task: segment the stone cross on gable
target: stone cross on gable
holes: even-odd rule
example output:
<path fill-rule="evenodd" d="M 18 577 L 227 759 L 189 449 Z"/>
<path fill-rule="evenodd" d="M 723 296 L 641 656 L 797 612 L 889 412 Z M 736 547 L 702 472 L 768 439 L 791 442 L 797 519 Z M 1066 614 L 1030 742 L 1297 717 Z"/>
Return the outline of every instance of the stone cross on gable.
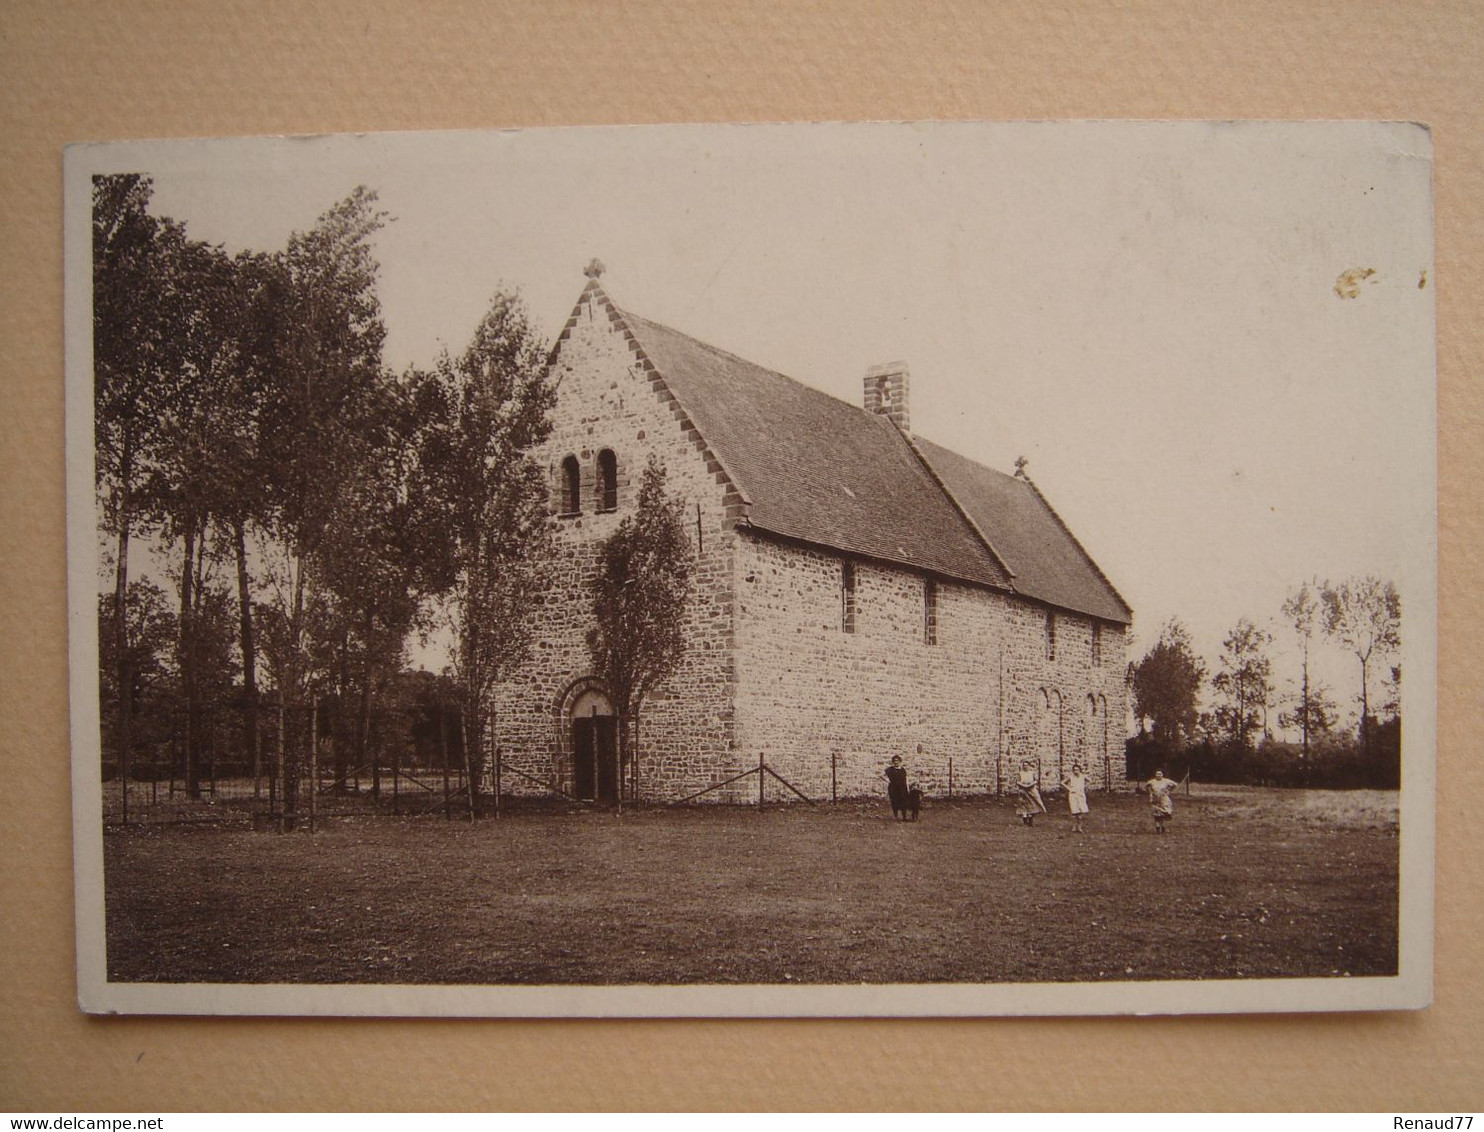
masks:
<path fill-rule="evenodd" d="M 584 270 L 584 274 L 589 278 L 596 280 L 604 273 L 605 267 L 601 260 L 596 257 L 592 259 Z"/>

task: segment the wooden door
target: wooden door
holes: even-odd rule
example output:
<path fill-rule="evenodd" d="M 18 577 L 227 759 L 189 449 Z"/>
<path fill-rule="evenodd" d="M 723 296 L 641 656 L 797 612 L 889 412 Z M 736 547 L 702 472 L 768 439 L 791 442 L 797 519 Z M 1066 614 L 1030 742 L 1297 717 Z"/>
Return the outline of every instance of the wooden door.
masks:
<path fill-rule="evenodd" d="M 594 758 L 597 772 L 597 797 L 604 801 L 616 801 L 619 797 L 619 779 L 617 729 L 617 719 L 613 715 L 592 717 Z"/>
<path fill-rule="evenodd" d="M 596 796 L 597 782 L 595 752 L 595 724 L 599 721 L 598 717 L 580 717 L 572 720 L 573 734 L 573 788 L 575 798 L 583 800 L 593 800 Z"/>

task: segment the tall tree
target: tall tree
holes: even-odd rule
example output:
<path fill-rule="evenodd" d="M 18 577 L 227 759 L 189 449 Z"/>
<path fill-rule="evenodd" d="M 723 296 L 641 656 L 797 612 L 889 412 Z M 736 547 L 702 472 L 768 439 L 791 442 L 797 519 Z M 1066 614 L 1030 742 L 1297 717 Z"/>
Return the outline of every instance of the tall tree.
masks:
<path fill-rule="evenodd" d="M 532 452 L 549 435 L 555 390 L 548 378 L 541 341 L 516 293 L 501 290 L 494 296 L 468 347 L 456 358 L 444 352 L 431 372 L 412 375 L 412 395 L 418 440 L 405 530 L 426 564 L 428 589 L 442 594 L 441 617 L 455 638 L 454 670 L 460 690 L 464 748 L 469 765 L 471 798 L 487 768 L 488 709 L 495 685 L 525 658 L 530 646 L 534 603 L 544 587 L 551 533 L 544 472 Z"/>
<path fill-rule="evenodd" d="M 266 458 L 261 407 L 270 393 L 276 369 L 277 329 L 283 320 L 287 291 L 282 256 L 245 251 L 234 258 L 232 268 L 233 303 L 236 311 L 234 364 L 225 394 L 231 408 L 232 428 L 221 438 L 222 446 L 217 453 L 215 516 L 221 538 L 228 543 L 236 574 L 238 635 L 242 674 L 242 713 L 243 747 L 251 755 L 255 782 L 261 772 L 260 694 L 258 684 L 258 653 L 254 618 L 255 600 L 248 551 L 250 526 L 265 524 L 269 497 L 266 488 L 272 477 Z"/>
<path fill-rule="evenodd" d="M 1242 747 L 1248 746 L 1251 734 L 1264 728 L 1267 707 L 1271 694 L 1271 660 L 1267 652 L 1272 640 L 1271 635 L 1245 618 L 1239 620 L 1223 641 L 1219 670 L 1212 680 L 1212 687 L 1220 701 L 1215 712 L 1216 725 L 1232 740 Z"/>
<path fill-rule="evenodd" d="M 126 615 L 131 534 L 141 524 L 140 491 L 159 453 L 159 424 L 165 407 L 172 399 L 180 370 L 179 331 L 182 291 L 175 278 L 178 254 L 184 243 L 184 230 L 175 222 L 148 214 L 153 188 L 151 179 L 139 173 L 96 177 L 93 182 L 92 219 L 95 483 L 103 532 L 116 538 L 112 658 L 119 667 L 113 679 L 120 692 L 116 710 L 116 739 L 127 770 L 132 679 L 127 668 L 131 654 Z"/>
<path fill-rule="evenodd" d="M 378 270 L 371 241 L 389 217 L 376 206 L 376 193 L 361 187 L 322 216 L 310 231 L 293 234 L 282 257 L 284 303 L 275 327 L 273 380 L 260 405 L 263 466 L 272 472 L 265 485 L 264 526 L 276 555 L 268 568 L 273 580 L 275 675 L 280 711 L 279 758 L 285 813 L 296 809 L 300 746 L 306 737 L 307 690 L 311 667 L 308 613 L 326 605 L 318 558 L 328 532 L 338 520 L 343 481 L 356 457 L 355 426 L 359 403 L 371 393 L 380 378 L 384 331 L 376 289 Z"/>
<path fill-rule="evenodd" d="M 1173 749 L 1181 746 L 1192 736 L 1198 721 L 1198 697 L 1206 672 L 1204 664 L 1194 652 L 1189 634 L 1178 618 L 1172 618 L 1162 629 L 1158 641 L 1134 667 L 1133 682 L 1136 715 L 1142 720 L 1151 721 L 1156 736 Z"/>
<path fill-rule="evenodd" d="M 202 690 L 198 676 L 197 617 L 204 605 L 207 567 L 223 556 L 229 545 L 221 541 L 209 550 L 211 530 L 242 477 L 233 474 L 235 453 L 244 440 L 253 401 L 243 393 L 241 306 L 235 262 L 219 248 L 186 240 L 177 251 L 176 279 L 189 298 L 178 324 L 180 371 L 174 395 L 161 414 L 159 425 L 160 454 L 144 491 L 148 506 L 168 539 L 178 541 L 181 554 L 177 578 L 179 606 L 179 671 L 183 698 L 181 730 L 187 792 L 194 796 L 199 790 Z"/>
<path fill-rule="evenodd" d="M 325 589 L 331 595 L 341 641 L 339 694 L 356 701 L 352 740 L 357 765 L 362 765 L 367 754 L 373 701 L 383 678 L 398 667 L 406 638 L 416 619 L 427 574 L 426 563 L 436 550 L 417 543 L 416 535 L 424 529 L 414 514 L 409 481 L 415 457 L 419 423 L 411 410 L 417 401 L 385 374 L 380 382 L 358 401 L 346 440 L 347 458 L 338 485 L 337 521 L 326 530 L 317 558 Z M 336 744 L 336 788 L 345 789 L 348 747 L 343 741 Z M 380 795 L 380 767 L 372 761 L 372 795 Z"/>
<path fill-rule="evenodd" d="M 1310 655 L 1314 634 L 1322 625 L 1323 603 L 1316 583 L 1312 585 L 1306 582 L 1290 591 L 1282 606 L 1282 614 L 1292 628 L 1299 643 L 1301 664 L 1301 684 L 1296 711 L 1292 716 L 1280 717 L 1280 727 L 1295 724 L 1301 728 L 1303 758 L 1310 757 L 1311 723 L 1325 720 L 1327 714 L 1322 710 L 1316 711 L 1313 703 L 1310 679 Z"/>
<path fill-rule="evenodd" d="M 1321 589 L 1324 612 L 1324 628 L 1327 635 L 1355 655 L 1361 666 L 1360 713 L 1359 729 L 1362 745 L 1367 747 L 1373 722 L 1369 699 L 1369 668 L 1373 659 L 1390 657 L 1400 646 L 1401 603 L 1397 589 L 1392 582 L 1372 576 L 1350 578 L 1336 585 L 1326 583 Z"/>
<path fill-rule="evenodd" d="M 685 651 L 684 622 L 695 558 L 684 524 L 684 500 L 666 491 L 666 470 L 652 454 L 643 473 L 635 513 L 625 517 L 616 530 L 599 546 L 597 568 L 592 581 L 594 624 L 588 635 L 595 669 L 613 694 L 619 719 L 620 767 L 628 766 L 632 750 L 632 730 L 646 696 L 674 673 Z"/>

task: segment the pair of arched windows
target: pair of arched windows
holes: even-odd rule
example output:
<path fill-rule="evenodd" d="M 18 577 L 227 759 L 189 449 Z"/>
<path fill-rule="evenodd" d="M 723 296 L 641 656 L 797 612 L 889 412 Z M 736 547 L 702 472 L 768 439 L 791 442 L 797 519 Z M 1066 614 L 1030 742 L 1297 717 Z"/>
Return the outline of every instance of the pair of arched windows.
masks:
<path fill-rule="evenodd" d="M 596 457 L 596 479 L 595 486 L 598 499 L 597 511 L 601 512 L 616 510 L 618 503 L 618 484 L 616 456 L 611 449 L 602 449 Z M 582 469 L 578 456 L 569 454 L 561 463 L 561 514 L 566 515 L 576 515 L 582 513 Z"/>

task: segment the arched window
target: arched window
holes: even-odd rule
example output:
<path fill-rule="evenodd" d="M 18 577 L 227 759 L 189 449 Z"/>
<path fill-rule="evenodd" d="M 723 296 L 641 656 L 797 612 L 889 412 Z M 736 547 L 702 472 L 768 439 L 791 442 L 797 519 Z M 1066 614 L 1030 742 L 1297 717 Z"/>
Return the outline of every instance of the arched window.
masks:
<path fill-rule="evenodd" d="M 616 510 L 618 503 L 617 464 L 615 455 L 611 449 L 603 449 L 598 456 L 598 474 L 599 510 L 604 511 Z"/>
<path fill-rule="evenodd" d="M 562 514 L 578 514 L 581 510 L 580 467 L 576 456 L 570 454 L 562 461 Z"/>

